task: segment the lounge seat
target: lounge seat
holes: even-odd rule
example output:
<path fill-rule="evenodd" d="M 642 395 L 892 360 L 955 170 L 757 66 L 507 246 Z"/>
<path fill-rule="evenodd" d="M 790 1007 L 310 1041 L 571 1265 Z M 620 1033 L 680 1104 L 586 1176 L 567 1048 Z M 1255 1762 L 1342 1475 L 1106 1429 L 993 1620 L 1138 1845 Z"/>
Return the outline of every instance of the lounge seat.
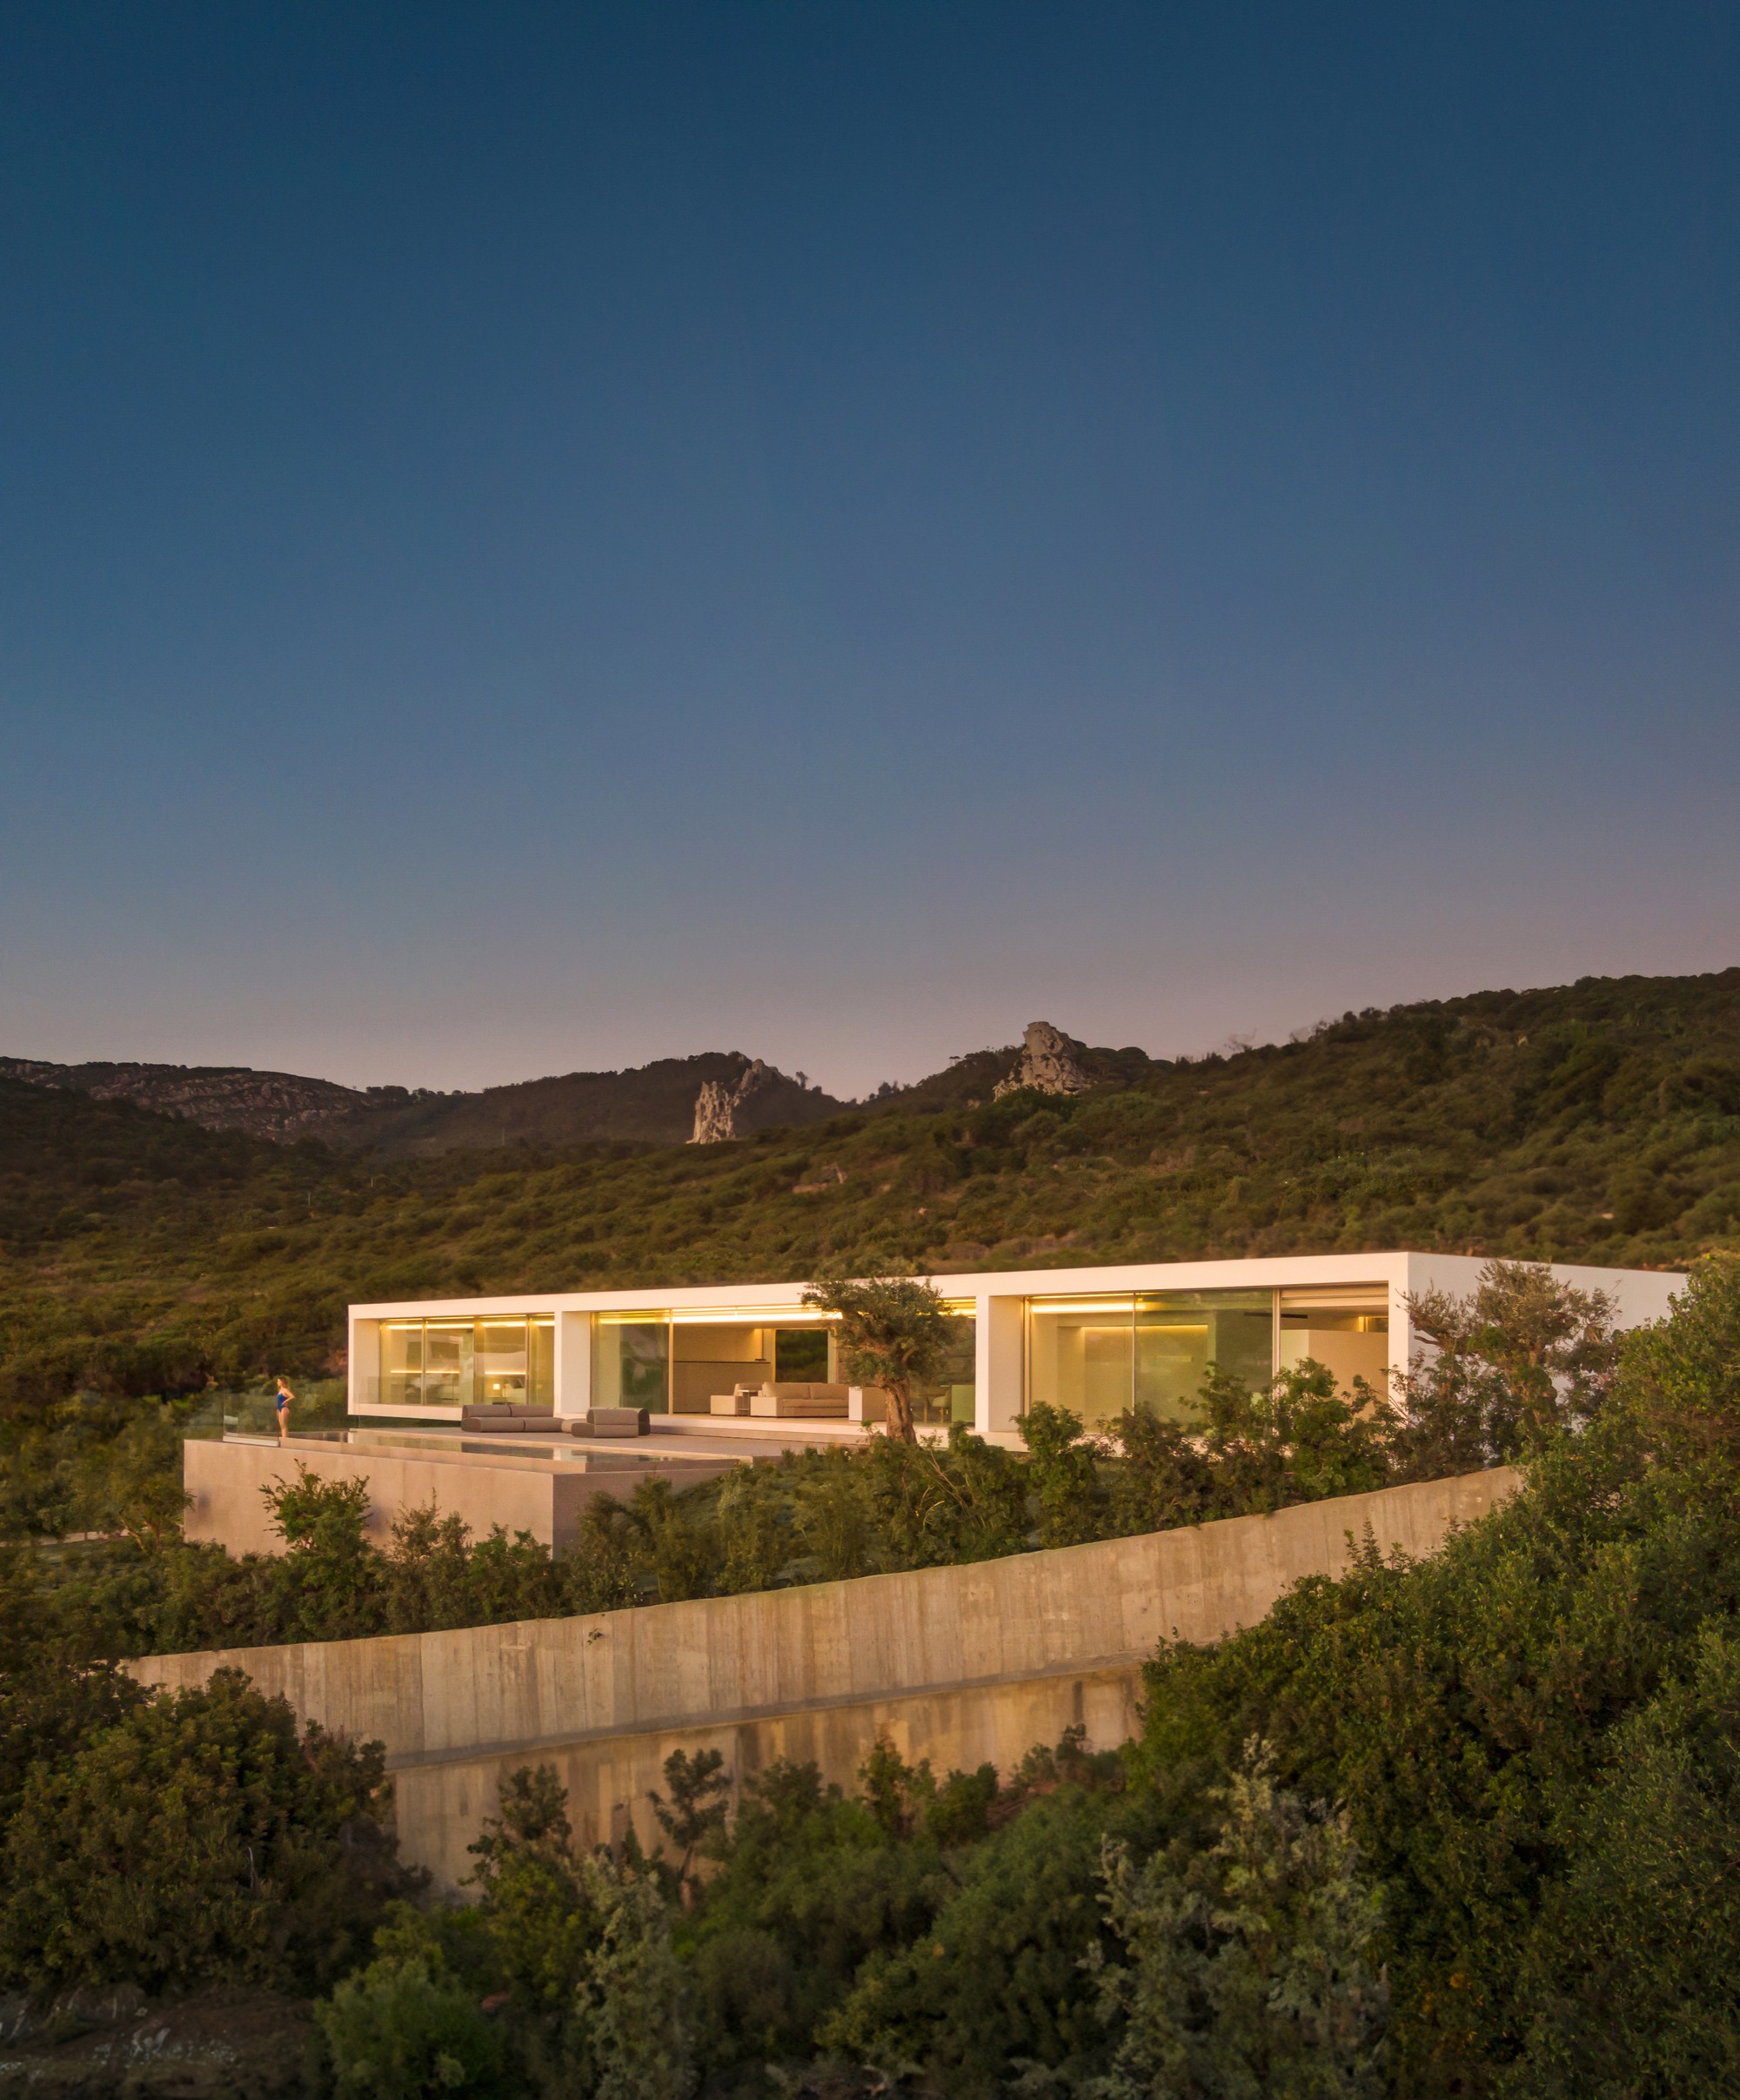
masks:
<path fill-rule="evenodd" d="M 545 1407 L 521 1403 L 493 1402 L 465 1406 L 461 1412 L 461 1428 L 492 1435 L 535 1434 L 548 1435 L 560 1433 L 560 1419 Z"/>
<path fill-rule="evenodd" d="M 747 1416 L 750 1413 L 753 1388 L 739 1383 L 730 1394 L 713 1394 L 710 1401 L 710 1413 L 715 1416 Z"/>
<path fill-rule="evenodd" d="M 753 1417 L 766 1419 L 805 1419 L 847 1420 L 848 1388 L 843 1384 L 820 1382 L 778 1382 L 765 1384 L 750 1397 L 749 1414 Z"/>
<path fill-rule="evenodd" d="M 566 1426 L 570 1435 L 585 1437 L 646 1435 L 650 1433 L 649 1411 L 643 1408 L 594 1408 L 585 1416 L 571 1420 Z"/>

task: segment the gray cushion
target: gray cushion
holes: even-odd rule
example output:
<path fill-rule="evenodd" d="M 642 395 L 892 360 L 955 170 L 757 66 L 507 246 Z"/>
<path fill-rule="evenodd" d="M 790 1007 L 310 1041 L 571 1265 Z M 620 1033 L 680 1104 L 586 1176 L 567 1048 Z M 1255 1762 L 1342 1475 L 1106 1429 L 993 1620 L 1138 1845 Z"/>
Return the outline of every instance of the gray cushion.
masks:
<path fill-rule="evenodd" d="M 626 1408 L 594 1408 L 591 1410 L 589 1418 L 594 1434 L 632 1435 L 646 1435 L 649 1433 L 649 1416 L 647 1409 Z"/>

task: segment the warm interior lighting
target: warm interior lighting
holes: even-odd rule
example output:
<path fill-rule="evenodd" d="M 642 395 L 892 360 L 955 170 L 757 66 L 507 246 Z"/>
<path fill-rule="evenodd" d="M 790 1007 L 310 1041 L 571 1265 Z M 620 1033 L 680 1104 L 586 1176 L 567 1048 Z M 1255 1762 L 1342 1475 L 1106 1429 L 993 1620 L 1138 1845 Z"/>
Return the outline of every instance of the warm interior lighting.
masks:
<path fill-rule="evenodd" d="M 1387 1286 L 1356 1284 L 1346 1286 L 1283 1287 L 1279 1294 L 1282 1313 L 1316 1311 L 1348 1313 L 1388 1311 L 1389 1294 Z"/>
<path fill-rule="evenodd" d="M 1116 1317 L 1121 1321 L 1130 1317 L 1134 1311 L 1134 1299 L 1101 1298 L 1093 1300 L 1067 1301 L 1034 1299 L 1028 1301 L 1035 1314 L 1100 1314 Z"/>
<path fill-rule="evenodd" d="M 696 1326 L 729 1326 L 793 1328 L 806 1325 L 823 1325 L 838 1320 L 840 1315 L 806 1308 L 773 1307 L 753 1308 L 736 1307 L 674 1310 L 670 1316 L 673 1325 Z M 610 1320 L 615 1315 L 602 1315 Z"/>

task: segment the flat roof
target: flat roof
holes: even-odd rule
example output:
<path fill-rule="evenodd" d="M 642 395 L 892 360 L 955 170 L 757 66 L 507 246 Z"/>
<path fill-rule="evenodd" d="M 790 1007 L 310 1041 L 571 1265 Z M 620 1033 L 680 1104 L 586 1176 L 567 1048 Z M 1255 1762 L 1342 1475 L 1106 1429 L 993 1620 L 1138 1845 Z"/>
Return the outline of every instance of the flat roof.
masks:
<path fill-rule="evenodd" d="M 944 1298 L 1014 1297 L 1262 1287 L 1384 1285 L 1405 1293 L 1436 1287 L 1467 1293 L 1492 1257 L 1404 1250 L 1350 1254 L 1302 1254 L 936 1274 L 928 1279 Z M 793 1309 L 808 1282 L 800 1278 L 779 1282 L 666 1286 L 573 1292 L 528 1290 L 487 1296 L 426 1298 L 351 1303 L 351 1318 L 426 1317 L 436 1311 L 481 1315 L 626 1311 L 717 1311 L 723 1318 Z M 1685 1283 L 1683 1273 L 1552 1263 L 1553 1274 L 1579 1289 L 1612 1291 L 1634 1318 L 1665 1314 L 1669 1295 Z"/>

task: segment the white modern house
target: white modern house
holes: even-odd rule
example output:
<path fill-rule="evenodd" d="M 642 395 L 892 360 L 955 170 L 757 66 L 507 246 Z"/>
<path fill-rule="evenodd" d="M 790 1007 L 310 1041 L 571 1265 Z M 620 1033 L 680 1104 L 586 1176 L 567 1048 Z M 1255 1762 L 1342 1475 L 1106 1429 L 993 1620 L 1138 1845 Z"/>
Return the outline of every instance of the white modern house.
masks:
<path fill-rule="evenodd" d="M 1477 1259 L 1407 1251 L 940 1275 L 933 1280 L 959 1328 L 956 1357 L 924 1401 L 929 1422 L 961 1421 L 997 1440 L 1013 1437 L 1020 1415 L 1034 1399 L 1067 1405 L 1091 1428 L 1135 1407 L 1180 1414 L 1209 1368 L 1235 1373 L 1255 1386 L 1308 1357 L 1328 1367 L 1345 1387 L 1357 1375 L 1381 1390 L 1388 1370 L 1406 1368 L 1414 1350 L 1408 1301 L 1430 1289 L 1470 1294 L 1485 1264 Z M 352 1305 L 349 1322 L 349 1413 L 384 1423 L 460 1422 L 462 1409 L 505 1402 L 569 1418 L 623 1407 L 646 1409 L 653 1424 L 715 1413 L 713 1396 L 760 1387 L 841 1383 L 832 1321 L 802 1305 L 803 1282 L 794 1282 Z M 1685 1278 L 1671 1273 L 1555 1266 L 1554 1275 L 1580 1289 L 1609 1293 L 1622 1328 L 1660 1320 Z M 837 1411 L 861 1419 L 862 1397 L 853 1394 Z"/>
<path fill-rule="evenodd" d="M 845 1382 L 834 1322 L 804 1306 L 802 1281 L 777 1283 L 358 1304 L 349 1313 L 349 1426 L 185 1441 L 186 1535 L 240 1551 L 281 1551 L 262 1496 L 298 1467 L 325 1480 L 367 1481 L 370 1533 L 383 1545 L 399 1511 L 437 1506 L 481 1535 L 497 1524 L 560 1549 L 575 1540 L 589 1498 L 632 1495 L 644 1479 L 680 1485 L 793 1449 L 856 1442 L 881 1413 L 881 1394 Z M 933 1280 L 954 1323 L 957 1346 L 917 1409 L 933 1435 L 957 1421 L 1005 1446 L 1018 1446 L 1021 1415 L 1036 1400 L 1068 1407 L 1091 1430 L 1133 1408 L 1183 1416 L 1208 1369 L 1232 1374 L 1254 1388 L 1308 1358 L 1328 1368 L 1345 1389 L 1359 1378 L 1378 1392 L 1415 1354 L 1409 1301 L 1431 1290 L 1471 1294 L 1486 1264 L 1474 1258 L 1394 1252 L 940 1275 Z M 1555 1266 L 1563 1282 L 1608 1294 L 1621 1328 L 1662 1319 L 1685 1278 L 1668 1273 Z"/>

